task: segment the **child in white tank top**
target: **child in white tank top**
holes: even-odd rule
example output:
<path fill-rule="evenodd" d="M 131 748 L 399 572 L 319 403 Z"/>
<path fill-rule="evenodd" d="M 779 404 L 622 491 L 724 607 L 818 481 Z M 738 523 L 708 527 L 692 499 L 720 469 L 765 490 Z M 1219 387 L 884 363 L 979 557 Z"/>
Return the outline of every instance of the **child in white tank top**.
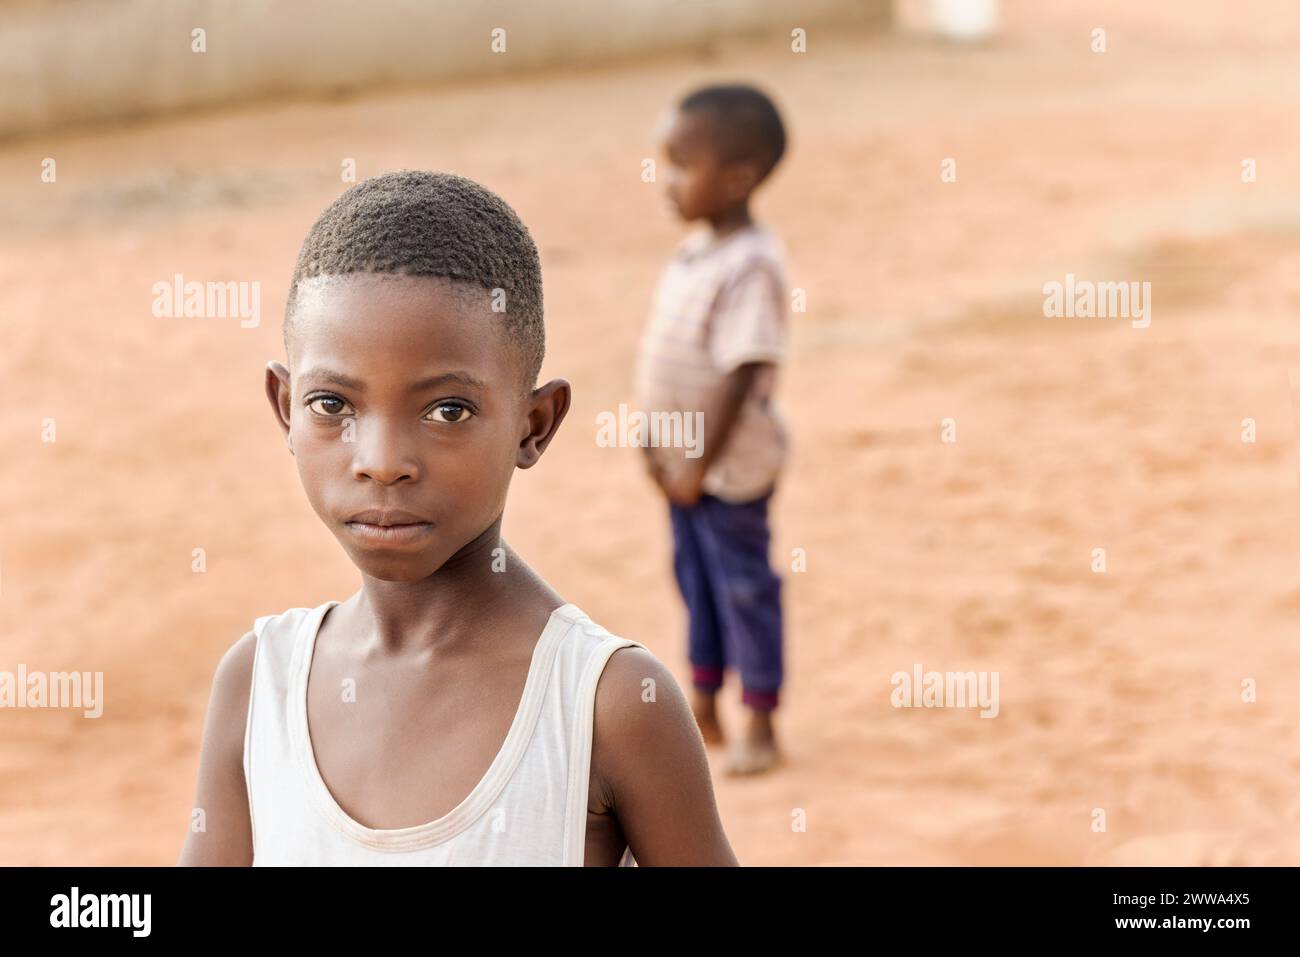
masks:
<path fill-rule="evenodd" d="M 591 719 L 596 683 L 611 653 L 640 644 L 611 636 L 570 603 L 556 609 L 538 641 L 521 701 L 507 736 L 485 775 L 459 805 L 434 821 L 397 829 L 374 829 L 357 822 L 335 801 L 318 772 L 306 724 L 305 691 L 314 640 L 321 620 L 336 601 L 310 609 L 292 609 L 280 615 L 259 618 L 254 626 L 258 639 L 244 753 L 244 771 L 249 797 L 255 865 L 299 864 L 418 865 L 452 864 L 507 865 L 582 864 L 584 860 L 591 744 Z M 319 812 L 303 814 L 305 806 Z M 632 863 L 629 850 L 622 860 Z"/>
<path fill-rule="evenodd" d="M 284 328 L 289 365 L 269 364 L 265 389 L 312 506 L 361 574 L 362 586 L 351 598 L 259 617 L 217 666 L 205 728 L 196 800 L 205 825 L 188 833 L 179 863 L 223 865 L 733 865 L 737 863 L 721 827 L 700 733 L 673 675 L 641 643 L 612 635 L 554 592 L 500 538 L 503 509 L 513 470 L 536 465 L 569 409 L 570 387 L 562 379 L 535 386 L 544 351 L 540 265 L 529 233 L 504 201 L 475 182 L 453 175 L 401 170 L 354 185 L 326 210 L 306 238 L 291 283 Z"/>

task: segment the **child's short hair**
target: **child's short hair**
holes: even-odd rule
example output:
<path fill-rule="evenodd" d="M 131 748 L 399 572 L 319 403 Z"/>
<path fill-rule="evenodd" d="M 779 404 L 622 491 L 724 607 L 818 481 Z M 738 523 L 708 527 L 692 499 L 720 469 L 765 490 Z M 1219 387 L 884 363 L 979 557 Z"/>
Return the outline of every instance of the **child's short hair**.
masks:
<path fill-rule="evenodd" d="M 521 349 L 529 389 L 534 387 L 544 356 L 544 329 L 541 269 L 538 252 L 524 224 L 504 200 L 478 183 L 453 173 L 402 169 L 367 179 L 346 190 L 318 218 L 303 243 L 291 281 L 284 330 L 287 350 L 299 281 L 318 276 L 373 273 L 445 278 L 504 293 L 504 310 L 492 315 L 501 319 L 508 334 Z"/>
<path fill-rule="evenodd" d="M 684 97 L 677 107 L 680 112 L 707 111 L 716 119 L 720 153 L 725 160 L 753 160 L 760 164 L 761 174 L 764 178 L 774 169 L 784 154 L 786 146 L 786 134 L 780 115 L 771 99 L 755 87 L 743 83 L 705 86 Z"/>

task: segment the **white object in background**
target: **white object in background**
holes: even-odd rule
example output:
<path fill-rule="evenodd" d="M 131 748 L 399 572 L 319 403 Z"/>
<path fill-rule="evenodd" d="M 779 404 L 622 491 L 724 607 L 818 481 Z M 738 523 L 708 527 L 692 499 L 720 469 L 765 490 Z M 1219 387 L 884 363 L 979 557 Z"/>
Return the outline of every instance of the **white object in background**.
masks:
<path fill-rule="evenodd" d="M 976 40 L 985 38 L 993 33 L 997 18 L 997 0 L 930 0 L 932 21 L 936 32 L 948 38 L 960 40 Z"/>

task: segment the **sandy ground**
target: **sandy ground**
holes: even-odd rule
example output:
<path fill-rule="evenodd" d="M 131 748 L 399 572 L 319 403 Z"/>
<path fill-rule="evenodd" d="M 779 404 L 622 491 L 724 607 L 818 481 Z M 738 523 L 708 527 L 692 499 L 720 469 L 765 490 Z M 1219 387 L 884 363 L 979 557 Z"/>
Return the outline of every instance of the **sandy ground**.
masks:
<path fill-rule="evenodd" d="M 340 190 L 339 163 L 353 156 L 362 176 L 405 165 L 459 170 L 498 190 L 521 212 L 543 251 L 550 341 L 547 372 L 574 382 L 576 406 L 543 465 L 515 481 L 507 536 L 558 589 L 610 629 L 646 642 L 686 680 L 683 617 L 670 576 L 666 520 L 633 451 L 598 448 L 594 416 L 629 398 L 633 350 L 654 281 L 681 229 L 639 174 L 659 110 L 686 87 L 708 78 L 756 77 L 778 94 L 794 136 L 790 158 L 757 208 L 786 238 L 794 283 L 809 291 L 781 388 L 797 447 L 775 513 L 775 558 L 787 572 L 789 677 L 780 727 L 790 764 L 767 779 L 716 782 L 727 832 L 744 864 L 1300 863 L 1300 580 L 1297 575 L 1300 240 L 1299 22 L 1282 3 L 1136 5 L 1110 0 L 1080 14 L 1010 2 L 999 41 L 972 51 L 901 37 L 812 36 L 804 57 L 777 45 L 729 44 L 709 56 L 318 103 L 274 104 L 0 147 L 0 495 L 0 668 L 103 670 L 107 710 L 95 721 L 52 710 L 0 712 L 0 863 L 169 864 L 177 857 L 192 800 L 201 725 L 215 662 L 256 616 L 351 593 L 356 573 L 310 511 L 260 392 L 264 362 L 280 355 L 279 318 L 296 249 L 313 217 Z M 152 318 L 150 286 L 174 275 L 262 282 L 262 324 Z M 1152 281 L 1152 323 L 1043 317 L 1041 286 L 1070 272 L 1087 279 Z M 1000 673 L 1000 715 L 890 707 L 891 674 L 924 668 Z M 58 159 L 58 183 L 39 183 L 44 156 Z M 1092 27 L 1107 28 L 1108 52 L 1089 51 Z M 942 158 L 957 160 L 957 183 L 939 181 Z M 192 548 L 207 550 L 207 573 L 191 572 Z M 807 551 L 807 571 L 788 572 L 794 548 Z M 1240 181 L 1245 157 L 1257 160 L 1258 182 Z M 942 419 L 956 420 L 957 442 L 940 442 Z M 1097 547 L 1107 550 L 1106 574 L 1089 570 Z M 57 442 L 41 442 L 43 419 L 55 419 Z M 1256 420 L 1257 442 L 1241 441 L 1244 418 Z M 1242 702 L 1242 680 L 1257 682 L 1257 702 Z M 1093 809 L 1106 810 L 1106 832 L 1093 832 Z M 734 684 L 724 716 L 739 718 Z"/>

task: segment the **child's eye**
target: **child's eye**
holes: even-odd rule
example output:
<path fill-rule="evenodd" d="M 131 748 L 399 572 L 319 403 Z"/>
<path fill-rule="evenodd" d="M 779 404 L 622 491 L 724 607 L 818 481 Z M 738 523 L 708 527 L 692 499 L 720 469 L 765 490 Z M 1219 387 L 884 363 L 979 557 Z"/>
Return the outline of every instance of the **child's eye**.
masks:
<path fill-rule="evenodd" d="M 431 409 L 427 417 L 431 417 L 433 421 L 448 423 L 455 423 L 465 421 L 474 414 L 468 407 L 461 403 L 448 401 L 440 403 Z"/>
<path fill-rule="evenodd" d="M 308 400 L 307 405 L 310 410 L 318 414 L 328 416 L 335 416 L 346 414 L 351 408 L 349 403 L 337 396 L 327 395 L 321 395 Z"/>

